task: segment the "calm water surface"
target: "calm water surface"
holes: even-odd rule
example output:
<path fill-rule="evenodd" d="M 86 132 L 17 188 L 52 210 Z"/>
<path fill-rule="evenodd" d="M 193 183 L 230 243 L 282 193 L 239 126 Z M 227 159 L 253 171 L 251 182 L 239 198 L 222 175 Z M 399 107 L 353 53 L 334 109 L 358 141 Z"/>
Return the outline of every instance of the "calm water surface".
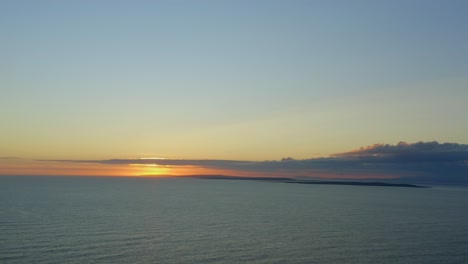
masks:
<path fill-rule="evenodd" d="M 225 180 L 208 180 L 185 178 L 160 179 L 140 178 L 56 177 L 0 177 L 0 263 L 361 263 L 430 263 L 468 263 L 468 189 L 435 187 L 428 189 L 352 186 L 305 185 L 268 182 Z"/>

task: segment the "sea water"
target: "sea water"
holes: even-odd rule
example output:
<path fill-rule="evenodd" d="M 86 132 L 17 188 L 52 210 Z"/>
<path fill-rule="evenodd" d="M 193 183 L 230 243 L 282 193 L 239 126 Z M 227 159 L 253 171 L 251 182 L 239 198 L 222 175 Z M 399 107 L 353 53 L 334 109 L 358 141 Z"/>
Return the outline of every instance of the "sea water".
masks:
<path fill-rule="evenodd" d="M 275 182 L 181 178 L 56 177 L 11 177 L 1 176 L 0 181 L 0 263 L 361 263 L 402 263 L 415 264 L 468 263 L 468 189 L 459 187 L 408 188 L 386 187 L 306 185 Z"/>

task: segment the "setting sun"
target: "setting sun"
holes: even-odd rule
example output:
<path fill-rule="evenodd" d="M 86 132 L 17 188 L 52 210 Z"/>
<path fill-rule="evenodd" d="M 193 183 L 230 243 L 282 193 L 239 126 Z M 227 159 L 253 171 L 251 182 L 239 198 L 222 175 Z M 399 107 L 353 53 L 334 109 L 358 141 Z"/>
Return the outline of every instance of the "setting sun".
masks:
<path fill-rule="evenodd" d="M 135 174 L 140 176 L 141 175 L 147 176 L 152 175 L 170 175 L 171 170 L 165 166 L 162 166 L 154 164 L 128 164 L 137 168 L 135 172 Z"/>

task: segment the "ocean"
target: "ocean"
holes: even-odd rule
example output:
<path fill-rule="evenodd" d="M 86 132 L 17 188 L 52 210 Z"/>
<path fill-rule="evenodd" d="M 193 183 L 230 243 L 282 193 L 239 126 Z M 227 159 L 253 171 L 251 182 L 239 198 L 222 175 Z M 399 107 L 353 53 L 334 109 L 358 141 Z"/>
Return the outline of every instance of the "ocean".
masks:
<path fill-rule="evenodd" d="M 13 177 L 1 176 L 0 181 L 0 263 L 322 263 L 385 263 L 468 264 L 468 189 L 460 187 L 415 188 L 292 184 L 276 182 L 186 178 L 67 177 Z"/>

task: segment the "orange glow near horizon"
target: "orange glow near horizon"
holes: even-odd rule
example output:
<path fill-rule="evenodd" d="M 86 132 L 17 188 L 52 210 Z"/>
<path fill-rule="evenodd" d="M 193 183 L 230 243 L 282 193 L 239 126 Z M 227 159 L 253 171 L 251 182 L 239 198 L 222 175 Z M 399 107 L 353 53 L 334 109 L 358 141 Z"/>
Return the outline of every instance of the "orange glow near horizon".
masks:
<path fill-rule="evenodd" d="M 112 165 L 92 163 L 80 163 L 44 161 L 40 161 L 20 159 L 14 159 L 16 160 L 0 161 L 0 175 L 40 175 L 63 176 L 135 176 L 143 170 L 137 169 L 132 166 L 124 165 Z"/>
<path fill-rule="evenodd" d="M 44 161 L 40 161 L 21 159 L 13 159 L 9 160 L 0 160 L 0 175 L 40 175 L 63 176 L 151 176 L 172 176 L 195 175 L 238 175 L 249 176 L 238 171 L 222 170 L 193 166 L 166 166 L 151 164 L 114 164 L 84 163 Z"/>
<path fill-rule="evenodd" d="M 67 162 L 40 161 L 21 159 L 0 160 L 0 175 L 40 175 L 63 176 L 126 176 L 135 177 L 139 176 L 152 177 L 202 175 L 221 175 L 232 176 L 255 177 L 290 177 L 309 176 L 314 178 L 331 179 L 340 179 L 393 178 L 398 177 L 394 175 L 357 172 L 351 172 L 344 174 L 331 171 L 306 170 L 302 171 L 277 171 L 273 172 L 261 171 L 249 171 L 233 170 L 194 166 L 168 166 L 152 164 L 109 164 L 89 163 Z"/>
<path fill-rule="evenodd" d="M 199 175 L 220 175 L 243 176 L 280 176 L 285 177 L 284 173 L 251 172 L 209 168 L 196 166 L 166 166 L 151 164 L 114 164 L 84 163 L 44 161 L 40 161 L 21 159 L 14 159 L 10 160 L 0 160 L 0 175 L 40 175 L 63 176 L 149 176 L 147 177 L 170 176 Z"/>

